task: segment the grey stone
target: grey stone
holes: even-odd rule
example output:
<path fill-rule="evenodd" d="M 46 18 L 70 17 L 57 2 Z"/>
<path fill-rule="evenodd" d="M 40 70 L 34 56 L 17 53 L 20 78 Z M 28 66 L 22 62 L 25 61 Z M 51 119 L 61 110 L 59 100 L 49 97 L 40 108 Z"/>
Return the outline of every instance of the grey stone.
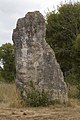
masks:
<path fill-rule="evenodd" d="M 50 94 L 50 99 L 53 100 L 57 99 L 63 102 L 68 100 L 67 93 L 67 87 L 65 81 L 64 83 L 64 79 L 63 74 L 57 61 L 55 57 L 55 53 L 54 52 L 46 42 L 45 38 L 46 32 L 46 27 L 45 20 L 43 16 L 39 11 L 34 11 L 36 12 L 30 12 L 26 14 L 24 18 L 22 18 L 18 19 L 17 25 L 13 32 L 13 36 L 12 38 L 14 43 L 15 49 L 16 68 L 16 84 L 19 89 L 20 87 L 21 92 L 25 99 L 27 96 L 27 92 L 25 92 L 25 88 L 29 89 L 29 82 L 32 81 L 36 88 L 36 89 L 40 90 L 44 89 L 44 90 L 49 92 Z"/>

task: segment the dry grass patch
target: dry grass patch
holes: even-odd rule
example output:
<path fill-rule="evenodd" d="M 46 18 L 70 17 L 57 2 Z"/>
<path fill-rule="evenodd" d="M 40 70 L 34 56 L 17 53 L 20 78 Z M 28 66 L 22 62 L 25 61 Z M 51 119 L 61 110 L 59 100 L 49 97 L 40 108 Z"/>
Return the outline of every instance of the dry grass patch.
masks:
<path fill-rule="evenodd" d="M 25 105 L 22 100 L 19 94 L 18 95 L 18 90 L 17 92 L 15 84 L 11 83 L 13 84 L 1 83 L 0 84 L 0 107 L 12 107 L 16 108 L 25 107 Z M 80 106 L 80 100 L 79 99 L 75 99 L 71 98 L 73 99 L 70 98 L 69 100 L 69 104 L 68 105 L 64 105 L 58 104 L 55 103 L 53 107 L 55 108 L 68 107 L 73 107 Z"/>
<path fill-rule="evenodd" d="M 1 104 L 6 106 L 13 107 L 22 107 L 21 101 L 22 103 L 22 101 L 16 89 L 16 88 L 15 84 L 14 84 L 0 83 L 0 107 L 1 105 Z"/>

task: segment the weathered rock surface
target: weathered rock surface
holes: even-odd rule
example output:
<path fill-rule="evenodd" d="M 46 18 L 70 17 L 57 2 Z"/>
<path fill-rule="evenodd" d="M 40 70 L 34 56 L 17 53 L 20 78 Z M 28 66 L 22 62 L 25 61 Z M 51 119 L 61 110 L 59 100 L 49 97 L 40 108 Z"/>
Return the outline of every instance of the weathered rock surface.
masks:
<path fill-rule="evenodd" d="M 64 80 L 63 74 L 58 63 L 57 62 L 54 52 L 46 42 L 45 39 L 46 32 L 46 28 L 45 21 L 43 16 L 40 12 L 36 11 L 34 12 L 30 12 L 26 14 L 24 18 L 22 18 L 18 19 L 17 25 L 13 32 L 13 39 L 12 37 L 15 46 L 15 50 L 16 66 L 16 83 L 18 87 L 21 90 L 22 94 L 25 98 L 27 97 L 27 93 L 26 93 L 24 88 L 26 87 L 26 88 L 30 89 L 29 86 L 30 81 L 32 81 L 36 88 L 37 89 L 41 90 L 44 89 L 44 90 L 49 92 L 50 94 L 50 98 L 51 100 L 58 99 L 63 102 L 66 101 L 67 101 L 67 88 L 65 83 Z"/>

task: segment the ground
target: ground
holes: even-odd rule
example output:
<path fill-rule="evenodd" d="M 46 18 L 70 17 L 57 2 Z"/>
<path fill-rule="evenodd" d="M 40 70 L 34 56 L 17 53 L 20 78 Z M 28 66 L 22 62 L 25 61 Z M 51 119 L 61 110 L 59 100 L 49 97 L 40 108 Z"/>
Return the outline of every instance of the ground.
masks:
<path fill-rule="evenodd" d="M 0 120 L 80 120 L 80 107 L 75 107 L 77 108 L 73 107 L 69 107 L 65 108 L 66 107 L 55 108 L 52 106 L 48 107 L 44 107 L 32 108 L 1 108 L 0 111 Z"/>
<path fill-rule="evenodd" d="M 1 84 L 0 85 L 0 120 L 80 120 L 80 100 L 76 100 L 72 99 L 72 101 L 70 98 L 70 104 L 67 106 L 56 104 L 52 106 L 44 107 L 36 107 L 34 108 L 30 107 L 26 107 L 23 105 L 21 103 L 20 97 L 18 95 L 16 89 L 15 84 L 7 84 L 3 83 Z"/>

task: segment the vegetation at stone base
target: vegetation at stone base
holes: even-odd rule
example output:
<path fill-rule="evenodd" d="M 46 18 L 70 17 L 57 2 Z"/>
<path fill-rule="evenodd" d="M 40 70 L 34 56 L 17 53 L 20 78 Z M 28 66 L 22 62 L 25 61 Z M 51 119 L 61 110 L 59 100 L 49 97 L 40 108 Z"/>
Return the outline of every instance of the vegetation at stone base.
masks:
<path fill-rule="evenodd" d="M 48 106 L 49 104 L 48 94 L 44 92 L 44 90 L 41 91 L 41 92 L 38 90 L 30 90 L 32 91 L 28 91 L 27 94 L 27 98 L 26 102 L 28 106 L 36 107 L 41 106 Z"/>
<path fill-rule="evenodd" d="M 47 106 L 57 104 L 61 104 L 66 105 L 69 103 L 64 103 L 60 102 L 60 100 L 59 99 L 51 100 L 51 98 L 49 92 L 44 90 L 45 89 L 40 90 L 42 89 L 36 89 L 35 85 L 34 85 L 33 81 L 29 81 L 28 85 L 28 89 L 25 85 L 25 87 L 20 88 L 21 93 L 20 93 L 23 99 L 24 98 L 24 100 L 23 100 L 26 107 L 27 106 L 32 107 Z M 25 97 L 23 96 L 24 90 L 25 92 L 27 96 L 28 97 Z"/>
<path fill-rule="evenodd" d="M 80 84 L 80 4 L 79 2 L 75 3 L 73 3 L 69 2 L 71 3 L 60 4 L 62 5 L 58 6 L 57 11 L 55 10 L 51 12 L 48 12 L 46 16 L 47 23 L 46 24 L 47 28 L 46 35 L 46 40 L 55 52 L 56 57 L 60 65 L 64 75 L 65 79 L 65 82 L 66 80 L 67 84 L 74 85 L 78 86 L 77 89 L 80 90 L 79 88 Z"/>
<path fill-rule="evenodd" d="M 26 92 L 27 96 L 26 100 L 25 98 L 24 101 L 27 106 L 37 107 L 40 106 L 48 106 L 49 104 L 49 99 L 50 99 L 48 95 L 48 92 L 45 92 L 43 88 L 42 90 L 36 89 L 36 88 L 33 82 L 34 81 L 31 81 L 27 84 L 29 84 L 29 88 L 24 87 L 26 88 L 21 88 L 23 89 L 21 90 Z M 22 92 L 22 93 L 23 93 L 24 92 Z"/>
<path fill-rule="evenodd" d="M 14 53 L 14 48 L 12 44 L 8 43 L 4 44 L 0 47 L 0 60 L 1 64 L 0 69 L 0 82 L 1 80 L 6 82 L 10 82 L 14 81 L 15 75 L 15 66 Z"/>

